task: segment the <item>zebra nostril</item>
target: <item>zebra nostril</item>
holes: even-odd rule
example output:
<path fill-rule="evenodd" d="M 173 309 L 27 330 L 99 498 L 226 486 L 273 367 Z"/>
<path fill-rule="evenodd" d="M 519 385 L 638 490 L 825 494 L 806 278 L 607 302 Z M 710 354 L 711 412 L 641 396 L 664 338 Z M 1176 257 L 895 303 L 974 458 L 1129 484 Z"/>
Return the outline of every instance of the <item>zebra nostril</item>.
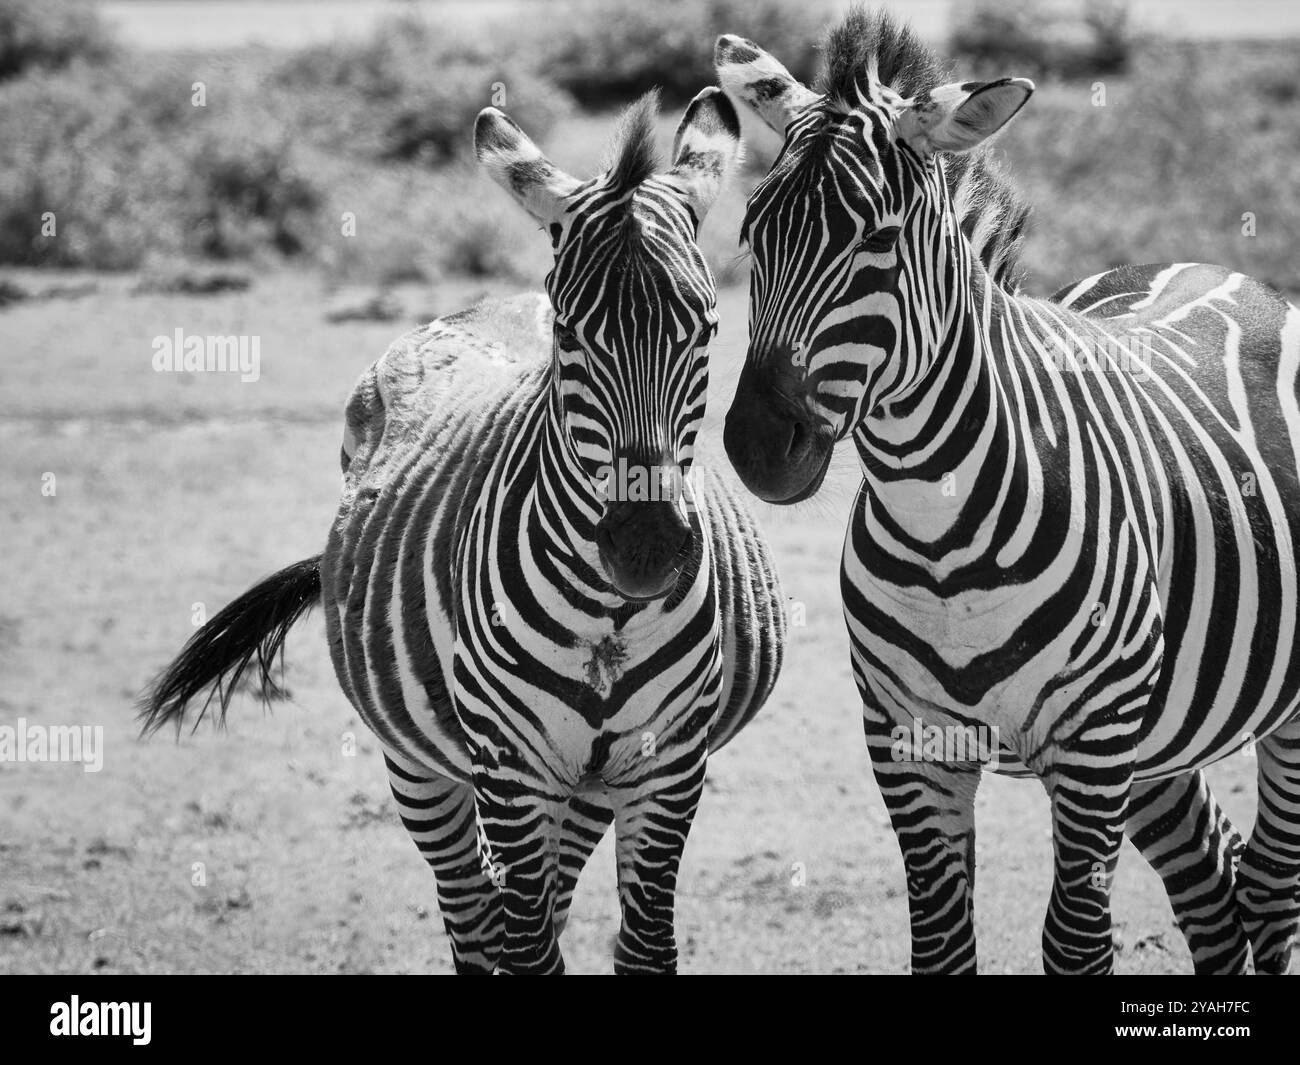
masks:
<path fill-rule="evenodd" d="M 787 459 L 794 457 L 804 449 L 808 436 L 808 429 L 804 422 L 797 420 L 791 423 L 791 428 L 785 455 Z"/>

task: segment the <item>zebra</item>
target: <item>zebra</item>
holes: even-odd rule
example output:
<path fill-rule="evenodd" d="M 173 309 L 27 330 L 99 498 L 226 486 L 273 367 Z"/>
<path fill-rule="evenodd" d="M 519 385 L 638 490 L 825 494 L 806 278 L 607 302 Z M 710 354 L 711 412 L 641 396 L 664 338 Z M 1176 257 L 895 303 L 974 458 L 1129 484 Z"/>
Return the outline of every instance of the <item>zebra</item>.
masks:
<path fill-rule="evenodd" d="M 1125 831 L 1162 876 L 1199 972 L 1286 971 L 1300 913 L 1300 648 L 1296 648 L 1300 311 L 1256 280 L 1201 263 L 1121 266 L 1043 300 L 1021 294 L 1018 248 L 1029 210 L 984 145 L 1029 100 L 1034 84 L 1022 78 L 953 83 L 940 60 L 890 15 L 855 8 L 829 35 L 819 91 L 804 86 L 758 44 L 731 35 L 718 39 L 714 57 L 722 86 L 785 139 L 779 156 L 749 197 L 741 238 L 752 255 L 749 352 L 725 422 L 724 446 L 745 486 L 770 503 L 792 504 L 818 491 L 836 441 L 851 438 L 863 472 L 842 552 L 841 586 L 867 745 L 907 870 L 913 972 L 975 972 L 973 805 L 981 767 L 973 761 L 910 760 L 894 743 L 918 721 L 937 728 L 987 727 L 1049 793 L 1055 877 L 1041 937 L 1046 972 L 1103 973 L 1113 970 L 1110 880 Z M 1259 816 L 1244 844 L 1213 797 L 1200 770 L 1249 744 L 1258 757 Z"/>
<path fill-rule="evenodd" d="M 739 117 L 723 92 L 711 86 L 692 100 L 675 134 L 671 168 L 660 174 L 654 140 L 658 94 L 648 94 L 625 112 L 607 171 L 583 182 L 558 169 L 503 111 L 486 108 L 475 121 L 475 150 L 482 167 L 548 232 L 555 259 L 542 294 L 489 302 L 433 322 L 400 339 L 361 377 L 346 406 L 342 499 L 323 554 L 284 569 L 235 600 L 203 627 L 151 690 L 145 709 L 145 729 L 182 721 L 189 702 L 209 688 L 224 716 L 233 682 L 255 662 L 264 684 L 289 627 L 319 601 L 338 683 L 380 742 L 400 817 L 436 877 L 439 903 L 458 973 L 561 973 L 560 943 L 578 873 L 613 821 L 621 918 L 614 954 L 617 973 L 672 973 L 678 964 L 673 909 L 679 862 L 701 794 L 707 758 L 753 717 L 770 693 L 781 666 L 786 625 L 779 580 L 740 489 L 693 461 L 706 401 L 708 345 L 717 328 L 713 277 L 696 242 L 697 229 L 739 153 Z"/>

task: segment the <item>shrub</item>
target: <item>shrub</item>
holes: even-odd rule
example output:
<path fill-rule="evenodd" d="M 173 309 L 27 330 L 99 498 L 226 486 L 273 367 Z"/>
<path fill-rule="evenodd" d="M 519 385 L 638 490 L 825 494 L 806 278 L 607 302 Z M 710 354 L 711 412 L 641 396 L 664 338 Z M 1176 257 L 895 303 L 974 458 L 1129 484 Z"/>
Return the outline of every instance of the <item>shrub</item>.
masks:
<path fill-rule="evenodd" d="M 679 105 L 716 80 L 712 60 L 714 42 L 719 33 L 737 33 L 773 50 L 798 78 L 810 82 L 817 74 L 816 50 L 831 14 L 823 0 L 795 4 L 784 0 L 612 0 L 598 4 L 574 5 L 572 19 L 540 21 L 529 36 L 538 65 L 548 76 L 584 104 L 601 105 L 625 102 L 653 87 L 661 87 L 666 103 Z"/>
<path fill-rule="evenodd" d="M 135 265 L 143 253 L 150 225 L 148 204 L 169 170 L 149 130 L 132 117 L 129 96 L 123 89 L 79 67 L 63 75 L 40 71 L 0 86 L 0 261 L 33 265 L 87 265 L 113 269 Z"/>
<path fill-rule="evenodd" d="M 105 61 L 115 51 L 112 38 L 96 7 L 87 2 L 70 2 L 66 0 L 0 0 L 0 80 L 16 77 L 27 70 L 64 67 L 79 59 L 89 62 Z"/>
<path fill-rule="evenodd" d="M 318 175 L 328 195 L 321 214 L 328 220 L 318 258 L 332 276 L 358 283 L 429 279 L 450 275 L 507 277 L 535 286 L 551 264 L 549 243 L 533 221 L 511 204 L 475 163 L 464 159 L 432 171 L 415 163 L 391 163 L 380 166 L 368 160 L 349 158 L 322 158 Z M 342 212 L 352 212 L 356 219 L 355 235 L 343 237 L 336 222 Z"/>
<path fill-rule="evenodd" d="M 287 142 L 282 124 L 261 111 L 254 90 L 218 109 L 188 107 L 189 83 L 165 72 L 139 74 L 125 67 L 89 68 L 79 64 L 62 73 L 36 72 L 0 86 L 0 263 L 126 269 L 141 266 L 149 256 L 185 254 L 219 258 L 243 257 L 265 247 L 288 255 L 307 250 L 308 222 L 319 198 L 298 162 L 301 152 Z M 170 124 L 156 121 L 160 100 L 180 95 L 187 103 Z M 51 213 L 55 232 L 47 233 Z"/>
<path fill-rule="evenodd" d="M 950 35 L 950 52 L 953 58 L 974 67 L 977 72 L 993 74 L 1051 74 L 1065 78 L 1116 73 L 1126 70 L 1136 43 L 1125 0 L 1085 0 L 1069 6 L 1060 1 L 1038 5 L 1016 0 L 977 0 L 961 6 Z"/>
<path fill-rule="evenodd" d="M 1300 291 L 1300 274 L 1294 253 L 1300 198 L 1290 177 L 1300 142 L 1294 124 L 1258 122 L 1275 111 L 1268 94 L 1276 88 L 1272 79 L 1250 91 L 1248 75 L 1229 69 L 1240 64 L 1241 45 L 1217 61 L 1207 49 L 1178 43 L 1145 51 L 1130 76 L 1107 84 L 1106 107 L 1091 106 L 1088 85 L 1044 85 L 999 143 L 1012 174 L 1023 184 L 1035 209 L 1036 225 L 1025 250 L 1032 291 L 1046 293 L 1074 279 L 1124 263 L 1203 261 L 1237 268 L 1285 292 Z M 1247 212 L 1258 221 L 1253 235 L 1243 229 Z"/>
<path fill-rule="evenodd" d="M 310 229 L 321 198 L 312 183 L 295 169 L 293 148 L 281 131 L 272 131 L 236 139 L 218 132 L 209 133 L 192 154 L 191 180 L 183 204 L 189 245 L 201 255 L 219 259 L 246 258 L 267 247 L 289 257 L 306 251 L 312 239 Z"/>
<path fill-rule="evenodd" d="M 474 117 L 491 102 L 505 107 L 533 136 L 544 136 L 572 106 L 569 97 L 505 49 L 495 53 L 484 46 L 446 38 L 420 17 L 403 17 L 382 25 L 367 41 L 306 48 L 281 65 L 274 80 L 277 88 L 291 97 L 302 131 L 322 146 L 382 159 L 419 160 L 436 165 L 469 151 Z"/>

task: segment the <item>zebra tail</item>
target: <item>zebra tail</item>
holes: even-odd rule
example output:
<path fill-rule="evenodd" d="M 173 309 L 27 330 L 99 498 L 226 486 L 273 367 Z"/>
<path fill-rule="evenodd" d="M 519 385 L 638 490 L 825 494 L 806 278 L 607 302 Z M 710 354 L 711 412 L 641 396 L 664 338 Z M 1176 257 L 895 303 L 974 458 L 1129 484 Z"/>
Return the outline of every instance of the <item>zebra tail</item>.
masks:
<path fill-rule="evenodd" d="M 194 728 L 202 721 L 214 697 L 219 701 L 219 724 L 224 727 L 228 705 L 245 670 L 255 658 L 263 703 L 286 694 L 271 675 L 277 654 L 283 666 L 283 646 L 288 632 L 319 600 L 321 589 L 321 554 L 286 567 L 246 591 L 204 624 L 170 665 L 155 679 L 138 702 L 142 737 L 152 735 L 169 722 L 174 722 L 179 733 L 191 701 L 206 689 L 210 689 L 198 712 Z"/>

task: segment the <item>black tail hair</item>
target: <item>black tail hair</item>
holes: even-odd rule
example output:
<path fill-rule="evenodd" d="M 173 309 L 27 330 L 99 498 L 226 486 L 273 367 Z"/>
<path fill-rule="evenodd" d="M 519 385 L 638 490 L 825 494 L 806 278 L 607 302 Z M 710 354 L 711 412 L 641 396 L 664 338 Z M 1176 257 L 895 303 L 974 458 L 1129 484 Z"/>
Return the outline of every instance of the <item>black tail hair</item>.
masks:
<path fill-rule="evenodd" d="M 141 736 L 151 735 L 172 720 L 180 732 L 190 701 L 210 687 L 193 725 L 201 723 L 214 697 L 219 700 L 219 724 L 224 726 L 227 709 L 239 680 L 255 657 L 264 702 L 285 693 L 270 674 L 277 654 L 283 664 L 283 646 L 289 629 L 318 602 L 321 590 L 320 555 L 287 566 L 242 594 L 202 626 L 172 663 L 154 681 L 140 699 Z"/>

